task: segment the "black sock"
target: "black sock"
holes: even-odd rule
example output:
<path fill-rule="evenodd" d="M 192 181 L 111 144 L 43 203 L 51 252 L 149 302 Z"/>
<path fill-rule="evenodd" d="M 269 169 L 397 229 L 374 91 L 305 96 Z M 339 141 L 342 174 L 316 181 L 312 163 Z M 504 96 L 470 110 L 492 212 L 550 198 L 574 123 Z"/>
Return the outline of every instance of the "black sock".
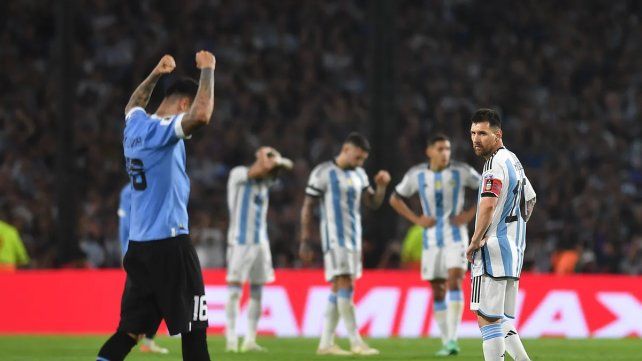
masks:
<path fill-rule="evenodd" d="M 118 331 L 110 337 L 101 348 L 98 354 L 98 361 L 122 361 L 136 344 L 136 340 L 127 334 L 121 331 Z"/>
<path fill-rule="evenodd" d="M 206 329 L 197 329 L 187 333 L 182 333 L 182 352 L 184 361 L 210 361 L 206 339 Z"/>

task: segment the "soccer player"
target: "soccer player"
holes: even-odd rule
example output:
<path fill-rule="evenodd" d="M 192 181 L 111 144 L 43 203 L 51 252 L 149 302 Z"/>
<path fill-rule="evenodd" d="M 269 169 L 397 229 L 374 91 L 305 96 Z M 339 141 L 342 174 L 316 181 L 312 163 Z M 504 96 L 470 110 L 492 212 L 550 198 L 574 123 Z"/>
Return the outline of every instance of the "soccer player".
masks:
<path fill-rule="evenodd" d="M 489 109 L 478 109 L 472 117 L 471 134 L 472 145 L 476 155 L 484 157 L 486 161 L 482 175 L 475 226 L 475 230 L 466 253 L 467 258 L 472 264 L 471 310 L 476 313 L 483 340 L 483 353 L 486 361 L 495 361 L 504 360 L 505 350 L 515 361 L 525 361 L 529 359 L 513 324 L 520 275 L 522 267 L 525 247 L 526 224 L 533 211 L 536 200 L 536 194 L 517 156 L 504 147 L 502 137 L 501 121 L 498 113 Z"/>
<path fill-rule="evenodd" d="M 249 280 L 250 286 L 250 297 L 248 313 L 248 330 L 241 348 L 241 352 L 254 351 L 268 351 L 256 343 L 257 327 L 261 313 L 262 285 L 275 281 L 267 230 L 267 214 L 269 199 L 269 188 L 275 184 L 276 176 L 279 169 L 292 169 L 293 164 L 291 160 L 281 157 L 278 151 L 270 147 L 262 147 L 256 151 L 256 161 L 250 166 L 239 166 L 232 169 L 229 176 L 227 187 L 228 206 L 230 217 L 228 233 L 227 266 L 228 299 L 226 305 L 226 352 L 238 352 L 238 339 L 236 333 L 236 322 L 243 283 Z"/>
<path fill-rule="evenodd" d="M 332 290 L 326 312 L 322 334 L 317 354 L 347 355 L 351 354 L 334 344 L 333 336 L 340 316 L 344 322 L 350 339 L 351 353 L 363 355 L 374 355 L 380 352 L 370 347 L 361 338 L 357 328 L 353 298 L 354 281 L 360 277 L 362 272 L 361 249 L 362 228 L 360 210 L 360 201 L 363 195 L 364 204 L 373 210 L 379 208 L 383 201 L 390 176 L 386 170 L 379 171 L 375 177 L 376 189 L 371 188 L 367 175 L 362 166 L 368 156 L 370 145 L 366 138 L 357 133 L 351 133 L 344 142 L 340 154 L 333 160 L 322 163 L 312 170 L 306 190 L 306 195 L 301 213 L 301 230 L 300 257 L 305 261 L 310 262 L 314 255 L 310 242 L 313 207 L 319 205 L 321 217 L 320 226 L 326 280 L 332 283 Z"/>
<path fill-rule="evenodd" d="M 420 164 L 410 169 L 396 188 L 390 199 L 390 205 L 401 215 L 409 221 L 423 228 L 422 279 L 430 282 L 432 287 L 434 316 L 440 329 L 443 348 L 437 352 L 438 356 L 457 355 L 460 350 L 457 341 L 457 330 L 462 318 L 463 309 L 462 280 L 467 268 L 465 250 L 469 239 L 467 225 L 475 215 L 476 205 L 464 211 L 464 203 L 465 187 L 477 190 L 481 175 L 465 163 L 451 161 L 451 145 L 447 136 L 438 134 L 429 139 L 426 150 L 429 163 Z M 418 193 L 424 213 L 417 215 L 404 200 Z M 446 303 L 446 290 L 449 298 Z"/>
<path fill-rule="evenodd" d="M 122 256 L 124 257 L 127 251 L 129 240 L 129 236 L 131 201 L 131 191 L 132 187 L 131 182 L 125 185 L 120 192 L 119 203 L 119 208 L 117 212 L 119 219 L 119 235 L 121 246 Z M 169 350 L 158 345 L 154 340 L 157 331 L 160 324 L 160 318 L 157 324 L 151 326 L 150 330 L 144 334 L 138 337 L 142 339 L 142 344 L 140 347 L 141 352 L 147 352 L 163 354 L 169 353 Z"/>
<path fill-rule="evenodd" d="M 125 109 L 125 126 L 123 144 L 127 168 L 132 184 L 129 244 L 123 261 L 127 276 L 121 303 L 120 323 L 115 334 L 110 337 L 98 352 L 98 361 L 122 361 L 137 342 L 138 336 L 146 332 L 163 318 L 171 335 L 181 334 L 183 360 L 210 360 L 206 340 L 207 308 L 199 260 L 189 238 L 187 206 L 189 194 L 189 180 L 185 168 L 186 157 L 183 139 L 189 138 L 195 131 L 209 123 L 214 107 L 214 72 L 216 61 L 213 55 L 206 51 L 200 51 L 195 55 L 196 65 L 201 71 L 198 86 L 193 80 L 181 79 L 168 88 L 164 98 L 154 114 L 148 114 L 144 109 L 157 82 L 162 75 L 172 72 L 176 66 L 173 57 L 165 55 L 151 73 L 133 93 Z"/>

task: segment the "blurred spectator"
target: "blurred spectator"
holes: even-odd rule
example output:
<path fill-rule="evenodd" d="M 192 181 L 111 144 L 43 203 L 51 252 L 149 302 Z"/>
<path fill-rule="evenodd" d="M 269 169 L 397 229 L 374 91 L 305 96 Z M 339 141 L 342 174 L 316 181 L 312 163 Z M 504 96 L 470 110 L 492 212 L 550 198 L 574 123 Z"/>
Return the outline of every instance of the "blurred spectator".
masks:
<path fill-rule="evenodd" d="M 18 230 L 7 222 L 6 212 L 0 212 L 0 272 L 13 272 L 17 267 L 26 265 L 29 263 L 30 259 L 20 237 Z"/>

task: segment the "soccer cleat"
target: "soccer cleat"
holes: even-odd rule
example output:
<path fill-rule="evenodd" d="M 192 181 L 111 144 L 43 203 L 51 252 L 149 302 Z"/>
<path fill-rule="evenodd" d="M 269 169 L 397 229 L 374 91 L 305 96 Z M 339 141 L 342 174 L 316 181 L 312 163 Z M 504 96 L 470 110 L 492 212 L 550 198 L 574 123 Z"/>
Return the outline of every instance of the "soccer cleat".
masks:
<path fill-rule="evenodd" d="M 259 345 L 255 342 L 253 341 L 249 341 L 251 342 L 244 342 L 241 347 L 241 352 L 267 352 L 267 348 L 265 348 Z"/>
<path fill-rule="evenodd" d="M 151 342 L 142 344 L 140 347 L 140 351 L 146 353 L 169 354 L 169 350 L 158 345 L 152 340 Z"/>
<path fill-rule="evenodd" d="M 447 356 L 456 355 L 460 352 L 460 348 L 457 343 L 456 341 L 452 340 L 446 343 L 435 355 L 438 356 Z"/>
<path fill-rule="evenodd" d="M 238 352 L 238 340 L 227 340 L 226 345 L 225 351 L 227 352 L 236 353 Z"/>
<path fill-rule="evenodd" d="M 348 356 L 352 355 L 352 353 L 348 351 L 342 349 L 337 345 L 333 345 L 323 348 L 321 348 L 317 349 L 316 354 L 319 355 L 327 355 L 344 356 Z"/>
<path fill-rule="evenodd" d="M 351 352 L 356 355 L 368 356 L 372 355 L 376 355 L 380 354 L 380 351 L 371 347 L 364 343 L 363 343 L 351 347 Z"/>

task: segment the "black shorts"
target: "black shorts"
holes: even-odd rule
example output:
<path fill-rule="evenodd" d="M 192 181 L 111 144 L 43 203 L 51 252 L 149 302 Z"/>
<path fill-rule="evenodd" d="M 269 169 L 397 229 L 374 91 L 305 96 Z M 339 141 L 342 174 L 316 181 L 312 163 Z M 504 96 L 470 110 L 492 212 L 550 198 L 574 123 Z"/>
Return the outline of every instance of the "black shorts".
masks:
<path fill-rule="evenodd" d="M 202 275 L 199 260 L 188 235 L 181 235 L 176 237 L 146 242 L 130 242 L 123 262 L 127 277 L 121 303 L 121 317 L 118 330 L 127 333 L 142 334 L 148 332 L 164 318 L 171 335 L 189 332 L 195 329 L 207 328 L 207 308 Z"/>

